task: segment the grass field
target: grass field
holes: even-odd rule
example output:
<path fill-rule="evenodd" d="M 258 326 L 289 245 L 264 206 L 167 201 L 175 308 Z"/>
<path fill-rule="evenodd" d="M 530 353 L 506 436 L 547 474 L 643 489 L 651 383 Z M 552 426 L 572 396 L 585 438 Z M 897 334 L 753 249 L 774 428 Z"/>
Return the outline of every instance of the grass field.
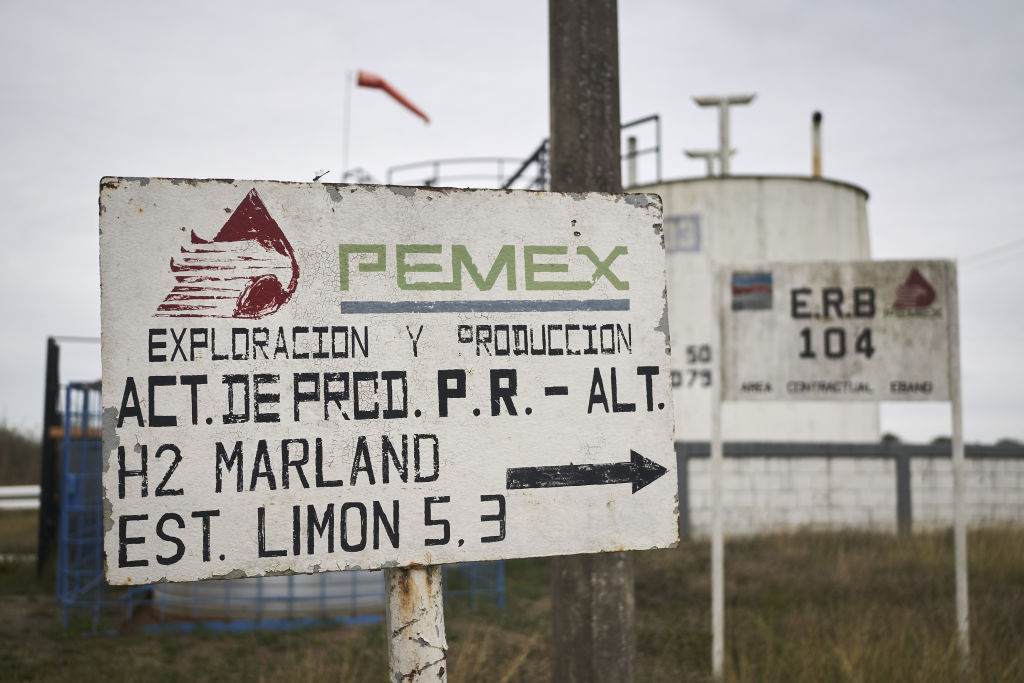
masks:
<path fill-rule="evenodd" d="M 906 541 L 888 535 L 803 533 L 729 541 L 726 554 L 726 681 L 957 681 L 954 630 L 952 542 L 947 534 L 920 535 Z M 386 681 L 386 645 L 382 625 L 283 632 L 163 634 L 132 633 L 87 637 L 62 630 L 50 583 L 35 579 L 34 563 L 0 561 L 0 679 L 22 681 L 340 681 Z M 708 543 L 687 541 L 680 549 L 637 554 L 638 681 L 707 681 L 710 664 L 710 596 Z M 550 562 L 542 559 L 507 563 L 507 609 L 502 613 L 488 603 L 475 612 L 466 605 L 452 604 L 446 615 L 451 681 L 546 681 L 550 679 Z M 988 530 L 970 534 L 972 668 L 970 681 L 1024 681 L 1024 530 Z M 32 515 L 0 515 L 0 553 L 23 552 L 35 537 Z"/>

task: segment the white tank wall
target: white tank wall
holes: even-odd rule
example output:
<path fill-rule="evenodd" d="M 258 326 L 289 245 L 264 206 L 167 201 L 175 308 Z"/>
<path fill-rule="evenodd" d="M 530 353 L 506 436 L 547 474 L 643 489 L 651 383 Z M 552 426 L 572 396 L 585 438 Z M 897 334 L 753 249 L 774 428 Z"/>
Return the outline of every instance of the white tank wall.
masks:
<path fill-rule="evenodd" d="M 803 177 L 734 176 L 726 178 L 682 179 L 629 190 L 659 193 L 664 204 L 670 325 L 673 353 L 674 394 L 677 440 L 706 440 L 710 438 L 710 386 L 703 386 L 712 364 L 702 361 L 699 346 L 711 344 L 711 259 L 720 263 L 777 260 L 849 260 L 870 258 L 866 192 L 856 186 L 828 180 Z M 874 404 L 778 403 L 726 403 L 723 410 L 723 436 L 730 440 L 821 441 L 877 441 L 879 437 L 878 407 Z M 688 362 L 687 346 L 698 352 L 695 362 Z"/>

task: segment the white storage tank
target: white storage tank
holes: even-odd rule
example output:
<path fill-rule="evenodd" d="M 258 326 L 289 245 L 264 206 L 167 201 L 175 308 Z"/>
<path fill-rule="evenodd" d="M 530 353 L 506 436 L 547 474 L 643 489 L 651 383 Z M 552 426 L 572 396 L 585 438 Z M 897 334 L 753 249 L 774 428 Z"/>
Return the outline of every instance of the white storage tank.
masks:
<path fill-rule="evenodd" d="M 682 179 L 630 188 L 630 191 L 658 193 L 663 198 L 674 391 L 676 441 L 710 439 L 710 417 L 712 353 L 711 301 L 712 263 L 800 260 L 853 260 L 870 258 L 866 191 L 854 185 L 818 177 L 780 176 L 720 176 Z M 762 441 L 878 441 L 880 420 L 876 403 L 778 403 L 726 403 L 721 416 L 724 440 Z"/>

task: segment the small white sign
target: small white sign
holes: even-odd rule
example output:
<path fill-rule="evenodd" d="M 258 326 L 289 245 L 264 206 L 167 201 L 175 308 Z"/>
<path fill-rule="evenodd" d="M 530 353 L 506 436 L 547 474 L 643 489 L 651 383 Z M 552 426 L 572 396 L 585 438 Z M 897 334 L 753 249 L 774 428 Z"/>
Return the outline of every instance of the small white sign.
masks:
<path fill-rule="evenodd" d="M 945 401 L 950 399 L 949 292 L 952 262 L 933 261 L 894 261 L 775 263 L 719 267 L 720 316 L 724 343 L 723 366 L 723 400 L 848 401 Z"/>
<path fill-rule="evenodd" d="M 656 195 L 570 194 L 264 182 L 107 178 L 100 191 L 106 572 L 111 584 L 129 584 L 429 564 L 672 546 L 678 539 L 661 204 Z"/>

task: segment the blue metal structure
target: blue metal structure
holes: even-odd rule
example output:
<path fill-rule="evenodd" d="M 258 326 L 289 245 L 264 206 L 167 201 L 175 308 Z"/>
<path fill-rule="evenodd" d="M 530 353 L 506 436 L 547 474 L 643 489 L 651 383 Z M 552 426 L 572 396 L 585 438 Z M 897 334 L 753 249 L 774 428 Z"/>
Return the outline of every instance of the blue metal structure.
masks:
<path fill-rule="evenodd" d="M 102 545 L 102 467 L 100 399 L 99 384 L 70 383 L 65 391 L 60 493 L 58 544 L 57 594 L 62 610 L 63 627 L 67 629 L 73 612 L 84 613 L 91 623 L 91 632 L 100 630 L 102 608 L 107 600 L 108 587 L 104 579 Z"/>
<path fill-rule="evenodd" d="M 95 633 L 113 633 L 134 618 L 148 631 L 190 631 L 198 629 L 229 631 L 294 629 L 328 622 L 350 624 L 374 623 L 384 618 L 384 573 L 359 571 L 183 583 L 166 583 L 122 589 L 106 585 L 103 566 L 102 427 L 100 384 L 70 383 L 65 390 L 61 462 L 57 584 L 57 596 L 62 609 L 63 627 Z M 483 596 L 504 609 L 504 562 L 445 566 L 445 599 L 469 599 L 474 610 Z"/>

